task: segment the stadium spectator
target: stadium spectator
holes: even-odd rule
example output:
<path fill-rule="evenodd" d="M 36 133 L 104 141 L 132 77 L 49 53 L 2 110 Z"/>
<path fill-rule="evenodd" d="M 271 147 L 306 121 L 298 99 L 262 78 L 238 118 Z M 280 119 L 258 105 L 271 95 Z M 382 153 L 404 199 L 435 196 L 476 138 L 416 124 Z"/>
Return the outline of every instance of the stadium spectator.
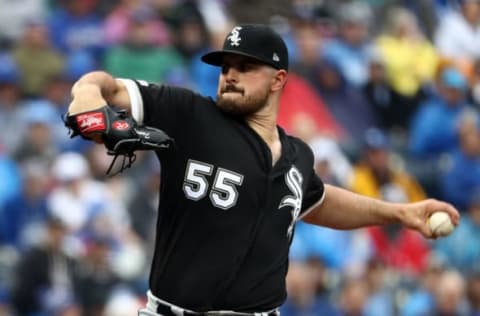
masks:
<path fill-rule="evenodd" d="M 293 72 L 306 79 L 312 82 L 312 70 L 319 61 L 321 56 L 322 44 L 323 46 L 325 38 L 319 30 L 315 22 L 308 19 L 296 18 L 292 24 L 291 34 L 286 34 L 285 38 L 287 45 L 290 44 L 289 50 L 291 51 L 289 58 L 291 61 L 289 68 Z"/>
<path fill-rule="evenodd" d="M 469 207 L 473 194 L 477 193 L 476 188 L 480 187 L 480 116 L 474 110 L 465 111 L 459 119 L 457 131 L 459 145 L 448 155 L 449 159 L 446 165 L 443 169 L 443 173 L 440 179 L 443 196 L 446 200 L 455 205 L 460 211 L 465 210 Z"/>
<path fill-rule="evenodd" d="M 359 135 L 363 135 L 366 130 L 377 125 L 377 120 L 372 106 L 360 90 L 352 86 L 346 81 L 337 65 L 333 62 L 329 60 L 322 60 L 317 63 L 314 69 L 314 86 L 330 112 L 341 127 L 347 134 L 344 141 L 345 146 L 356 150 L 355 138 Z"/>
<path fill-rule="evenodd" d="M 439 282 L 440 278 L 445 270 L 445 263 L 440 260 L 435 256 L 431 256 L 425 268 L 420 275 L 418 280 L 413 279 L 413 289 L 411 284 L 409 285 L 408 294 L 403 303 L 399 307 L 399 315 L 404 316 L 410 316 L 429 315 L 434 305 L 435 298 L 434 295 L 435 289 Z M 410 278 L 409 282 L 412 282 Z"/>
<path fill-rule="evenodd" d="M 356 87 L 360 87 L 367 82 L 368 74 L 368 62 L 370 58 L 372 47 L 370 32 L 370 23 L 372 16 L 371 8 L 366 3 L 359 1 L 341 4 L 338 9 L 338 36 L 325 42 L 322 46 L 322 57 L 337 64 L 342 75 L 349 84 Z"/>
<path fill-rule="evenodd" d="M 155 15 L 154 8 L 150 6 L 144 1 L 120 0 L 113 9 L 106 17 L 103 27 L 106 42 L 110 45 L 117 45 L 123 43 L 128 40 L 129 30 L 132 24 L 136 23 L 135 20 L 137 20 L 139 15 L 145 14 L 153 17 L 145 22 L 146 24 L 147 33 L 152 43 L 156 45 L 164 45 L 170 43 L 170 34 L 164 22 L 158 18 L 153 18 Z"/>
<path fill-rule="evenodd" d="M 331 138 L 323 136 L 317 136 L 310 141 L 309 144 L 314 154 L 315 168 L 316 172 L 324 182 L 345 187 L 347 187 L 352 171 L 352 167 L 348 157 L 342 150 L 338 144 Z"/>
<path fill-rule="evenodd" d="M 120 279 L 112 269 L 110 257 L 111 256 L 112 240 L 107 236 L 95 233 L 90 233 L 86 238 L 86 251 L 78 260 L 78 268 L 76 269 L 74 286 L 77 299 L 83 310 L 83 315 L 88 316 L 92 316 L 103 315 L 103 313 L 109 298 L 115 287 L 120 284 Z"/>
<path fill-rule="evenodd" d="M 55 310 L 62 309 L 67 302 L 72 304 L 74 274 L 76 260 L 65 253 L 64 245 L 65 239 L 68 230 L 63 222 L 59 219 L 51 216 L 48 221 L 45 238 L 42 243 L 23 254 L 16 268 L 16 280 L 12 292 L 12 300 L 15 312 L 21 315 L 30 316 L 48 314 Z"/>
<path fill-rule="evenodd" d="M 139 10 L 141 11 L 135 11 L 128 29 L 128 33 L 124 42 L 117 46 L 109 47 L 106 53 L 103 65 L 104 69 L 112 73 L 118 77 L 130 78 L 131 77 L 152 82 L 163 82 L 168 81 L 168 75 L 175 69 L 183 66 L 184 62 L 180 54 L 172 47 L 167 45 L 157 46 L 152 37 L 153 30 L 150 27 L 150 21 L 158 19 L 152 11 Z"/>
<path fill-rule="evenodd" d="M 278 124 L 294 135 L 307 140 L 315 135 L 315 133 L 321 133 L 329 136 L 336 140 L 344 140 L 346 137 L 345 132 L 339 123 L 330 112 L 326 104 L 319 96 L 311 85 L 303 78 L 292 73 L 289 77 L 289 84 L 285 86 L 280 102 L 280 107 L 278 115 Z"/>
<path fill-rule="evenodd" d="M 468 316 L 468 307 L 466 297 L 466 281 L 461 274 L 454 270 L 448 270 L 443 272 L 435 288 L 434 294 L 435 300 L 434 306 L 430 313 L 434 315 L 445 316 L 455 315 L 462 316 Z"/>
<path fill-rule="evenodd" d="M 468 74 L 471 70 L 474 60 L 480 57 L 480 53 L 478 49 L 480 45 L 480 3 L 476 0 L 459 0 L 460 6 L 458 9 L 450 10 L 443 16 L 436 30 L 434 41 L 439 53 L 443 56 L 451 58 L 456 61 L 461 68 Z"/>
<path fill-rule="evenodd" d="M 375 45 L 377 46 L 381 53 L 385 62 L 387 76 L 394 90 L 402 95 L 413 96 L 420 92 L 423 85 L 427 83 L 433 79 L 439 58 L 434 46 L 424 37 L 419 28 L 416 18 L 411 12 L 404 8 L 397 7 L 389 10 L 385 27 L 375 41 Z"/>
<path fill-rule="evenodd" d="M 64 57 L 56 50 L 52 46 L 49 40 L 48 28 L 43 20 L 31 20 L 25 28 L 21 40 L 17 42 L 13 51 L 13 55 L 21 73 L 22 79 L 22 91 L 26 96 L 35 97 L 40 96 L 50 77 L 61 73 L 63 69 Z"/>
<path fill-rule="evenodd" d="M 414 202 L 425 198 L 425 193 L 419 184 L 407 173 L 393 166 L 390 159 L 392 154 L 387 136 L 378 129 L 369 129 L 364 135 L 364 146 L 360 160 L 354 167 L 349 188 L 357 193 L 393 202 Z M 403 273 L 417 275 L 423 268 L 429 253 L 429 247 L 426 241 L 412 231 L 398 226 L 386 226 L 384 227 L 372 227 L 367 229 L 374 249 L 374 255 L 391 267 L 397 269 Z"/>
<path fill-rule="evenodd" d="M 50 185 L 49 180 L 48 167 L 38 161 L 32 160 L 26 162 L 21 166 L 22 180 L 22 190 L 12 197 L 8 199 L 0 209 L 0 244 L 6 244 L 20 251 L 24 251 L 37 243 L 37 235 L 41 232 L 47 221 L 48 215 L 46 196 Z"/>
<path fill-rule="evenodd" d="M 440 154 L 447 152 L 458 146 L 457 132 L 456 132 L 459 119 L 463 113 L 469 106 L 466 99 L 467 83 L 466 79 L 457 69 L 449 67 L 445 69 L 441 72 L 439 80 L 436 85 L 436 93 L 420 104 L 418 111 L 414 115 L 410 127 L 410 131 L 409 150 L 415 155 L 424 158 L 438 158 Z"/>
<path fill-rule="evenodd" d="M 322 278 L 322 272 L 314 268 L 309 262 L 293 262 L 290 267 L 287 277 L 287 291 L 289 295 L 287 301 L 281 306 L 281 314 L 285 316 L 327 315 L 334 316 L 338 316 L 340 315 L 337 309 L 332 303 L 328 296 L 324 293 L 320 294 L 317 292 L 318 280 Z"/>
<path fill-rule="evenodd" d="M 206 45 L 211 40 L 203 18 L 196 3 L 194 2 L 188 1 L 178 5 L 168 18 L 173 40 L 173 45 L 186 61 L 193 61 L 196 55 L 204 50 Z"/>
<path fill-rule="evenodd" d="M 77 153 L 67 152 L 59 155 L 52 164 L 52 173 L 57 184 L 49 194 L 47 198 L 49 207 L 53 214 L 64 221 L 70 232 L 81 238 L 84 233 L 94 232 L 107 234 L 114 239 L 121 239 L 122 235 L 126 235 L 129 230 L 129 218 L 123 205 L 118 200 L 113 198 L 112 194 L 107 188 L 105 184 L 101 182 L 93 180 L 90 175 L 90 166 L 84 157 Z"/>
<path fill-rule="evenodd" d="M 6 41 L 11 42 L 15 42 L 20 38 L 25 26 L 30 20 L 43 18 L 47 13 L 47 8 L 46 1 L 30 0 L 15 1 L 1 0 L 0 5 L 1 8 L 9 8 L 0 10 L 0 39 L 5 38 Z"/>
<path fill-rule="evenodd" d="M 412 96 L 402 95 L 395 90 L 387 77 L 384 57 L 376 50 L 372 50 L 368 64 L 368 78 L 366 83 L 362 88 L 363 92 L 372 106 L 376 114 L 378 125 L 390 133 L 404 134 L 408 134 L 408 127 L 412 116 L 416 111 L 420 102 L 423 97 L 423 93 L 417 93 Z"/>
<path fill-rule="evenodd" d="M 58 145 L 55 141 L 52 126 L 59 123 L 57 114 L 55 107 L 47 101 L 39 99 L 34 101 L 29 101 L 22 109 L 21 116 L 22 122 L 18 127 L 25 129 L 24 140 L 12 154 L 14 158 L 17 162 L 22 162 L 31 159 L 41 160 L 47 165 L 52 162 L 55 157 L 58 153 Z"/>
<path fill-rule="evenodd" d="M 384 132 L 375 128 L 367 130 L 364 134 L 362 153 L 360 159 L 354 167 L 353 173 L 349 185 L 350 189 L 361 194 L 390 201 L 401 202 L 399 201 L 410 202 L 419 201 L 426 197 L 422 188 L 411 175 L 404 171 L 397 165 L 394 164 L 392 159 L 394 154 L 391 147 L 390 141 Z"/>
<path fill-rule="evenodd" d="M 16 63 L 12 56 L 7 53 L 2 53 L 0 56 L 0 118 L 0 142 L 8 154 L 12 153 L 22 141 L 23 135 L 15 128 L 19 126 L 21 120 L 20 116 L 21 108 L 24 102 L 21 93 L 21 81 L 20 72 Z"/>
<path fill-rule="evenodd" d="M 472 273 L 478 268 L 480 260 L 480 247 L 478 247 L 480 240 L 480 186 L 474 191 L 472 192 L 469 203 L 465 210 L 466 213 L 461 223 L 449 238 L 442 239 L 435 242 L 434 247 L 435 251 L 448 263 L 453 267 L 466 274 Z"/>
<path fill-rule="evenodd" d="M 340 314 L 338 314 L 342 316 L 359 315 L 364 315 L 366 306 L 368 299 L 369 294 L 368 291 L 368 285 L 365 279 L 360 277 L 347 276 L 343 278 L 342 283 L 340 287 L 340 292 L 338 302 L 338 306 L 340 310 Z"/>
<path fill-rule="evenodd" d="M 48 16 L 48 27 L 51 39 L 54 47 L 65 55 L 77 51 L 84 51 L 92 55 L 96 61 L 100 61 L 103 55 L 105 44 L 105 40 L 103 34 L 103 23 L 100 15 L 97 10 L 99 0 L 88 0 L 82 1 L 66 0 L 60 2 Z"/>
<path fill-rule="evenodd" d="M 395 303 L 395 294 L 390 284 L 385 281 L 388 274 L 388 271 L 383 263 L 378 260 L 373 259 L 368 262 L 365 274 L 366 281 L 368 285 L 368 290 L 369 296 L 365 308 L 364 314 L 370 316 L 391 316 L 395 315 L 396 308 Z"/>

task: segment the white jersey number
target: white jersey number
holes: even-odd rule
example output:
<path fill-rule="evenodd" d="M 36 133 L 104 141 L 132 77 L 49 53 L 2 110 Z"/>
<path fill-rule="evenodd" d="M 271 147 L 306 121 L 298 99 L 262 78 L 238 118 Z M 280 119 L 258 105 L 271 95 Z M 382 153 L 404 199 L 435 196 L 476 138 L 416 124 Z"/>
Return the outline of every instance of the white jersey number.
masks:
<path fill-rule="evenodd" d="M 206 177 L 212 174 L 213 166 L 209 164 L 202 163 L 197 161 L 189 160 L 186 171 L 183 188 L 187 198 L 192 200 L 197 201 L 201 199 L 206 196 L 209 184 Z"/>
<path fill-rule="evenodd" d="M 234 172 L 223 168 L 218 168 L 214 180 L 212 188 L 209 195 L 212 203 L 215 207 L 226 210 L 236 205 L 238 198 L 238 192 L 236 186 L 240 186 L 243 181 L 243 175 Z M 186 198 L 196 201 L 200 200 L 206 196 L 209 188 L 209 184 L 206 177 L 212 175 L 214 167 L 215 166 L 194 160 L 188 160 L 183 187 Z"/>

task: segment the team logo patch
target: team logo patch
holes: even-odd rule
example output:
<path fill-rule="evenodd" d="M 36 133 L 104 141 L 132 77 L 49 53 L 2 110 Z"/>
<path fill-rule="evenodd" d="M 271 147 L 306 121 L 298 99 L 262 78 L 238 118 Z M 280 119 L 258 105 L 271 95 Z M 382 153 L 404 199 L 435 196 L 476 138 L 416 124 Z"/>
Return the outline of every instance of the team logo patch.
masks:
<path fill-rule="evenodd" d="M 241 39 L 239 36 L 239 31 L 243 28 L 239 26 L 238 26 L 234 28 L 233 29 L 227 39 L 230 40 L 230 45 L 233 46 L 239 46 L 240 44 Z"/>
<path fill-rule="evenodd" d="M 286 206 L 291 207 L 292 220 L 288 228 L 287 232 L 287 236 L 290 238 L 292 234 L 294 225 L 300 213 L 302 205 L 303 196 L 302 185 L 303 181 L 303 177 L 299 170 L 293 165 L 290 170 L 285 174 L 285 180 L 286 184 L 290 191 L 291 191 L 292 195 L 288 195 L 282 198 L 281 202 L 278 208 L 280 209 Z"/>
<path fill-rule="evenodd" d="M 112 128 L 118 130 L 122 131 L 126 130 L 130 127 L 128 122 L 127 122 L 123 120 L 119 120 L 112 123 Z"/>
<path fill-rule="evenodd" d="M 101 112 L 90 112 L 83 114 L 79 115 L 76 117 L 77 125 L 79 128 L 81 133 L 88 133 L 98 131 L 104 131 L 105 129 L 105 121 L 104 114 Z"/>

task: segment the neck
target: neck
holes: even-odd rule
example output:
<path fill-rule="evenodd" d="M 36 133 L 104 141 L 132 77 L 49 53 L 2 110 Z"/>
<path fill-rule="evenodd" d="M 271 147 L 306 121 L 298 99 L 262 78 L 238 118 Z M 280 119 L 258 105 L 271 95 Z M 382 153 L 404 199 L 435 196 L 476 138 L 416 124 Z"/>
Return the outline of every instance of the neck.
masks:
<path fill-rule="evenodd" d="M 281 154 L 281 144 L 277 126 L 278 102 L 273 104 L 267 104 L 263 109 L 258 112 L 247 118 L 247 124 L 263 139 L 270 149 L 272 156 L 272 165 L 280 158 Z"/>
<path fill-rule="evenodd" d="M 278 111 L 278 102 L 273 102 L 270 99 L 265 106 L 261 109 L 255 113 L 247 117 L 246 120 L 247 124 L 258 133 L 267 144 L 278 139 L 278 132 L 276 127 Z"/>
<path fill-rule="evenodd" d="M 251 117 L 247 119 L 247 124 L 259 134 L 265 142 L 270 143 L 278 138 L 278 132 L 276 126 L 276 122 L 267 118 L 263 117 L 259 117 Z"/>

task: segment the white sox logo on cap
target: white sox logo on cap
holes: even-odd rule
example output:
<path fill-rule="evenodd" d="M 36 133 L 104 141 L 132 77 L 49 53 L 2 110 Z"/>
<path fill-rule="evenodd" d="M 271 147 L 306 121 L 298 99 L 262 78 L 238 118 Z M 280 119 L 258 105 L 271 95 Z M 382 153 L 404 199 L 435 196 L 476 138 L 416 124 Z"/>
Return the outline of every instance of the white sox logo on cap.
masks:
<path fill-rule="evenodd" d="M 243 28 L 239 26 L 236 27 L 234 27 L 230 34 L 227 38 L 231 42 L 230 45 L 233 46 L 237 46 L 241 45 L 238 43 L 242 40 L 241 39 L 239 36 L 239 31 Z"/>
<path fill-rule="evenodd" d="M 212 65 L 218 66 L 222 65 L 225 54 L 235 54 L 244 56 L 255 59 L 260 62 L 271 66 L 277 69 L 283 69 L 288 70 L 288 51 L 286 45 L 281 36 L 268 26 L 259 24 L 242 24 L 232 28 L 225 38 L 222 49 L 210 52 L 202 56 L 202 61 Z"/>

